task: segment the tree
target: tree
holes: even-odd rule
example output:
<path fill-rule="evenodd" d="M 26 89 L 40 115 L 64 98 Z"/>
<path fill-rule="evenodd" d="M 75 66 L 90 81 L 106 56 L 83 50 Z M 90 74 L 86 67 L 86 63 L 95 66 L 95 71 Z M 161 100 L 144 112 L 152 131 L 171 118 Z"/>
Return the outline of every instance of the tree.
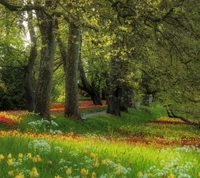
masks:
<path fill-rule="evenodd" d="M 40 114 L 40 115 L 46 119 L 50 119 L 50 99 L 52 84 L 52 80 L 54 61 L 56 45 L 55 40 L 55 17 L 51 14 L 51 10 L 53 10 L 56 6 L 56 2 L 54 1 L 49 0 L 43 5 L 46 7 L 46 11 L 37 11 L 36 9 L 36 14 L 39 21 L 38 25 L 40 30 L 42 47 L 41 50 L 41 56 L 40 63 L 39 76 L 37 85 L 36 98 L 36 108 L 35 112 Z"/>
<path fill-rule="evenodd" d="M 36 59 L 37 55 L 37 39 L 35 31 L 33 25 L 32 20 L 33 22 L 33 15 L 31 11 L 26 13 L 28 13 L 28 28 L 30 36 L 31 46 L 30 52 L 28 60 L 28 64 L 25 66 L 24 77 L 24 83 L 25 97 L 27 105 L 28 112 L 34 112 L 35 110 L 35 93 L 33 83 L 32 77 L 33 79 L 33 73 L 34 63 Z"/>
<path fill-rule="evenodd" d="M 37 87 L 36 98 L 36 110 L 34 110 L 46 119 L 50 119 L 50 97 L 52 80 L 53 68 L 54 59 L 55 47 L 55 19 L 53 15 L 52 14 L 52 10 L 54 10 L 56 6 L 56 2 L 54 1 L 49 0 L 44 3 L 40 2 L 36 2 L 35 4 L 26 4 L 24 5 L 22 1 L 20 5 L 16 5 L 10 4 L 7 2 L 3 0 L 1 0 L 0 3 L 10 10 L 13 11 L 28 11 L 35 10 L 39 22 L 38 25 L 40 30 L 41 36 L 42 45 L 40 57 L 41 57 L 40 64 L 39 75 Z"/>
<path fill-rule="evenodd" d="M 93 86 L 89 83 L 86 77 L 85 71 L 84 68 L 82 59 L 80 54 L 79 59 L 79 63 L 78 67 L 80 76 L 81 84 L 78 84 L 79 89 L 80 89 L 88 93 L 88 94 L 91 98 L 93 102 L 94 105 L 102 105 L 101 97 L 100 96 L 100 92 Z M 82 46 L 82 39 L 81 40 L 80 47 Z M 80 53 L 81 55 L 81 50 Z M 81 37 L 82 38 L 82 35 Z"/>
<path fill-rule="evenodd" d="M 0 22 L 1 24 L 1 28 L 0 57 L 1 55 L 0 62 L 0 101 L 1 99 L 0 106 L 0 110 L 8 110 L 25 109 L 26 107 L 24 103 L 23 77 L 23 67 L 25 63 L 26 54 L 25 49 L 23 42 L 23 36 L 22 29 L 20 29 L 19 18 L 20 20 L 21 15 L 17 13 L 11 13 L 3 7 L 0 7 L 1 14 L 2 14 Z"/>

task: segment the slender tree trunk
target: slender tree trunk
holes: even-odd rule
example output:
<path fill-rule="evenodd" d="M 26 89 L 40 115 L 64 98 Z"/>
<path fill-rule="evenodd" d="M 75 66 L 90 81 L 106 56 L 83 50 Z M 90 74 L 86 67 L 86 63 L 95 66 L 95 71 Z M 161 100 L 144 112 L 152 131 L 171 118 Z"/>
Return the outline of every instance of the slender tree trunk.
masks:
<path fill-rule="evenodd" d="M 101 102 L 100 94 L 96 88 L 90 85 L 88 81 L 87 80 L 85 73 L 85 72 L 82 61 L 81 56 L 81 52 L 79 58 L 79 63 L 78 67 L 81 81 L 82 85 L 78 85 L 79 89 L 83 90 L 88 93 L 92 100 L 94 105 L 102 105 L 102 100 Z M 81 50 L 82 41 L 82 37 L 81 35 L 81 39 L 80 42 L 81 40 L 80 48 Z"/>
<path fill-rule="evenodd" d="M 70 23 L 69 26 L 68 46 L 68 50 L 65 69 L 66 69 L 65 74 L 65 108 L 64 115 L 68 117 L 78 118 L 81 116 L 79 116 L 78 97 L 78 79 L 77 81 L 78 73 L 78 64 L 80 52 L 80 46 L 81 42 L 80 37 L 80 28 L 76 26 L 72 23 Z"/>
<path fill-rule="evenodd" d="M 46 119 L 50 120 L 50 97 L 52 85 L 52 80 L 53 70 L 55 51 L 55 46 L 56 48 L 55 39 L 55 19 L 52 17 L 40 11 L 41 12 L 37 12 L 37 16 L 41 23 L 39 23 L 39 27 L 41 35 L 42 47 L 41 52 L 41 56 L 39 74 L 38 82 L 37 86 L 36 105 L 36 112 L 38 113 Z"/>
<path fill-rule="evenodd" d="M 121 116 L 120 112 L 120 108 L 121 98 L 120 100 L 121 94 L 121 88 L 119 86 L 119 79 L 118 81 L 120 74 L 120 62 L 118 58 L 117 60 L 117 55 L 114 59 L 114 56 L 111 60 L 111 70 L 110 74 L 109 89 L 109 95 L 107 100 L 108 104 L 107 113 L 112 114 L 116 116 Z"/>
<path fill-rule="evenodd" d="M 37 53 L 37 41 L 36 36 L 33 25 L 32 24 L 32 12 L 28 12 L 28 19 L 29 17 L 28 23 L 28 27 L 30 35 L 31 43 L 31 48 L 28 63 L 25 69 L 24 78 L 24 79 L 25 98 L 26 98 L 28 112 L 34 112 L 35 110 L 35 95 L 33 85 L 32 77 L 32 73 L 34 65 L 35 59 L 36 61 Z"/>
<path fill-rule="evenodd" d="M 128 112 L 128 107 L 130 106 L 129 99 L 130 96 L 129 95 L 128 86 L 126 86 L 126 83 L 121 81 L 123 79 L 124 81 L 124 78 L 128 69 L 127 61 L 123 61 L 116 56 L 114 59 L 114 56 L 111 60 L 111 68 L 109 86 L 109 91 L 110 89 L 109 95 L 107 101 L 108 105 L 107 112 L 116 116 L 121 116 L 121 111 L 126 112 Z"/>

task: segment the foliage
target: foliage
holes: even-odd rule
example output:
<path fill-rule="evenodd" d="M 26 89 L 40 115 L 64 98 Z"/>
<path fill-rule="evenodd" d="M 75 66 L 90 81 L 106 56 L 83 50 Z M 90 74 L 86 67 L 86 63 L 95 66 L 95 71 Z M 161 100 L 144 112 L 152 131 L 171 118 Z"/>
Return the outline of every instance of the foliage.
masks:
<path fill-rule="evenodd" d="M 24 109 L 25 107 L 24 99 L 23 76 L 23 66 L 25 62 L 26 57 L 26 50 L 24 44 L 24 35 L 21 30 L 16 24 L 20 25 L 19 21 L 21 16 L 15 12 L 14 14 L 1 7 L 1 17 L 0 22 L 2 27 L 1 30 L 0 54 L 1 58 L 0 63 L 1 68 L 0 69 L 0 110 L 7 110 Z"/>

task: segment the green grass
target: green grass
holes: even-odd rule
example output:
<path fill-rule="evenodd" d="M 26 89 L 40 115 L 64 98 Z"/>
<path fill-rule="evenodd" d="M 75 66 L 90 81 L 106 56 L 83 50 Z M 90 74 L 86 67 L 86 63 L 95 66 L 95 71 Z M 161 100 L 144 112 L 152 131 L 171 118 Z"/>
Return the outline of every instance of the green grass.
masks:
<path fill-rule="evenodd" d="M 39 177 L 44 178 L 69 177 L 74 178 L 91 177 L 95 178 L 94 173 L 96 174 L 96 177 L 107 178 L 119 177 L 123 178 L 152 177 L 158 178 L 163 177 L 171 177 L 175 176 L 184 177 L 183 175 L 198 178 L 200 170 L 200 156 L 199 158 L 200 149 L 194 146 L 184 146 L 180 145 L 182 137 L 190 139 L 198 138 L 200 131 L 196 128 L 186 125 L 169 125 L 149 124 L 149 122 L 157 119 L 158 117 L 167 115 L 160 106 L 155 104 L 151 106 L 135 110 L 131 110 L 127 113 L 122 113 L 122 117 L 116 117 L 108 114 L 102 115 L 96 115 L 88 118 L 82 121 L 56 116 L 52 118 L 59 126 L 50 125 L 45 121 L 41 122 L 40 116 L 31 115 L 24 117 L 22 124 L 14 127 L 15 131 L 9 131 L 9 127 L 1 126 L 1 129 L 7 131 L 0 131 L 0 165 L 1 169 L 0 174 L 0 178 L 9 177 L 7 172 L 14 173 L 14 177 L 20 174 L 28 178 L 33 168 L 36 167 Z M 7 156 L 10 152 L 13 165 L 9 166 Z M 83 169 L 88 170 L 88 176 L 80 175 Z M 34 128 L 28 123 L 37 121 L 38 125 Z M 72 169 L 72 174 L 69 176 L 66 175 L 66 171 Z M 57 130 L 64 132 L 66 134 L 54 134 Z M 18 157 L 19 152 L 23 154 L 22 161 Z M 28 159 L 27 154 L 32 153 L 32 159 Z M 171 144 L 176 140 L 178 144 Z M 40 161 L 36 161 L 38 156 Z"/>

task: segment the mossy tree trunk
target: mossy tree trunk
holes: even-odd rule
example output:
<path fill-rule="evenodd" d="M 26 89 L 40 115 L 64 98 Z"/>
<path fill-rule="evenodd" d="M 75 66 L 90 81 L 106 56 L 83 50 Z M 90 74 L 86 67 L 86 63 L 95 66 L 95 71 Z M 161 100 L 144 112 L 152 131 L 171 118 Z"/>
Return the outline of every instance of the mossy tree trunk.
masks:
<path fill-rule="evenodd" d="M 70 22 L 69 26 L 68 45 L 68 49 L 67 56 L 65 64 L 65 108 L 64 115 L 67 117 L 72 117 L 76 119 L 80 118 L 79 112 L 78 101 L 78 64 L 80 52 L 80 47 L 81 41 L 80 34 L 81 36 L 80 28 L 74 24 Z"/>
<path fill-rule="evenodd" d="M 36 61 L 37 53 L 37 40 L 34 28 L 32 23 L 33 17 L 32 12 L 28 12 L 28 26 L 31 42 L 31 46 L 30 53 L 27 66 L 25 67 L 24 76 L 24 83 L 25 97 L 27 105 L 28 112 L 34 112 L 35 110 L 35 94 L 33 84 L 32 75 L 35 59 Z"/>
<path fill-rule="evenodd" d="M 36 113 L 38 113 L 44 118 L 49 120 L 50 118 L 50 99 L 52 84 L 53 67 L 54 63 L 55 49 L 56 45 L 55 40 L 55 21 L 54 17 L 50 16 L 45 13 L 39 10 L 36 14 L 38 19 L 42 21 L 39 23 L 39 27 L 41 35 L 41 41 L 42 43 L 40 65 L 39 72 L 39 76 L 37 85 L 36 98 Z"/>

